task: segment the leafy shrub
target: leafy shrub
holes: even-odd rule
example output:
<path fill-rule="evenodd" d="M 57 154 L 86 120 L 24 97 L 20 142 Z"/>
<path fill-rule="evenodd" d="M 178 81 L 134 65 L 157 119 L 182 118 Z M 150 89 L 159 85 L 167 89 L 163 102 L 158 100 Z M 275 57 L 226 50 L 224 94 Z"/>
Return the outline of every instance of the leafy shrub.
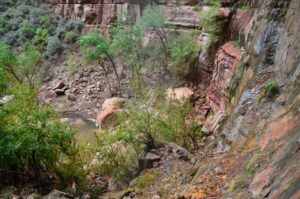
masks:
<path fill-rule="evenodd" d="M 96 30 L 86 35 L 81 36 L 78 41 L 79 44 L 86 60 L 90 63 L 97 62 L 104 72 L 109 89 L 112 95 L 113 95 L 107 71 L 105 67 L 105 60 L 108 60 L 110 63 L 110 65 L 113 69 L 118 82 L 119 92 L 121 95 L 121 88 L 120 79 L 117 71 L 116 64 L 114 60 L 114 57 L 116 53 L 114 48 L 113 48 L 111 43 L 105 39 L 99 31 Z"/>
<path fill-rule="evenodd" d="M 46 54 L 48 55 L 52 55 L 60 53 L 63 49 L 63 47 L 60 40 L 57 37 L 53 36 L 51 37 L 49 37 L 48 42 L 46 49 Z"/>
<path fill-rule="evenodd" d="M 6 78 L 4 70 L 0 67 L 0 98 L 3 94 L 5 89 L 6 83 Z"/>
<path fill-rule="evenodd" d="M 76 42 L 78 36 L 74 31 L 70 31 L 66 33 L 64 38 L 64 42 L 67 43 L 72 43 Z"/>
<path fill-rule="evenodd" d="M 21 30 L 20 28 L 21 34 L 21 36 L 23 40 L 29 40 L 33 39 L 33 38 L 35 34 L 35 30 L 33 24 L 27 20 L 23 22 L 22 25 Z"/>
<path fill-rule="evenodd" d="M 200 50 L 200 46 L 197 44 L 195 35 L 191 32 L 187 32 L 189 33 L 184 33 L 181 35 L 174 37 L 171 41 L 169 46 L 170 52 L 171 63 L 169 67 L 177 74 L 183 75 L 187 75 L 189 71 L 190 66 L 196 61 L 197 61 Z"/>
<path fill-rule="evenodd" d="M 160 140 L 174 142 L 188 148 L 194 147 L 197 148 L 197 139 L 202 136 L 201 126 L 200 126 L 195 123 L 188 123 L 186 120 L 192 106 L 188 100 L 185 104 L 177 103 L 167 103 L 165 100 L 164 95 L 158 94 L 160 95 L 154 98 L 147 94 L 131 102 L 126 105 L 126 112 L 120 113 L 119 118 L 121 125 L 118 127 L 132 136 L 132 140 L 135 144 L 135 148 L 141 148 L 138 150 L 149 150 L 155 147 L 155 141 Z M 152 98 L 153 102 L 148 100 Z"/>
<path fill-rule="evenodd" d="M 41 60 L 41 55 L 37 49 L 33 46 L 31 45 L 26 48 L 24 48 L 20 55 L 16 56 L 12 49 L 9 45 L 3 43 L 1 44 L 0 45 L 0 68 L 1 68 L 5 71 L 8 76 L 19 83 L 25 82 L 29 84 L 30 86 L 34 86 L 35 77 L 39 70 L 39 65 L 38 65 Z"/>
<path fill-rule="evenodd" d="M 118 130 L 114 132 L 102 131 L 97 134 L 97 139 L 98 159 L 100 162 L 97 169 L 102 175 L 107 176 L 105 175 L 111 176 L 121 181 L 125 181 L 131 178 L 137 166 L 137 153 L 132 143 L 132 139 L 131 135 Z"/>
<path fill-rule="evenodd" d="M 279 87 L 277 82 L 273 80 L 268 82 L 264 85 L 263 90 L 263 91 L 259 98 L 257 103 L 259 104 L 264 98 L 271 98 L 279 92 Z"/>
<path fill-rule="evenodd" d="M 19 33 L 18 31 L 8 31 L 10 32 L 6 33 L 3 39 L 4 42 L 10 45 L 15 45 L 18 41 L 19 36 L 20 38 Z"/>
<path fill-rule="evenodd" d="M 0 34 L 2 34 L 2 35 L 8 32 L 9 30 L 9 21 L 3 17 L 0 17 Z"/>
<path fill-rule="evenodd" d="M 37 180 L 41 179 L 41 171 L 48 171 L 55 167 L 60 160 L 61 154 L 68 155 L 68 151 L 72 143 L 74 133 L 64 125 L 60 123 L 55 113 L 51 107 L 43 106 L 44 107 L 38 105 L 37 91 L 30 89 L 29 86 L 20 84 L 11 89 L 10 93 L 14 95 L 14 99 L 7 105 L 3 107 L 3 114 L 1 119 L 0 144 L 0 151 L 1 155 L 0 160 L 0 167 L 3 169 L 13 170 L 17 172 L 25 171 L 25 172 L 30 174 L 32 171 Z"/>
<path fill-rule="evenodd" d="M 50 15 L 42 15 L 38 17 L 38 20 L 39 22 L 42 26 L 42 28 L 46 28 L 50 26 L 51 24 L 51 20 L 49 16 Z"/>
<path fill-rule="evenodd" d="M 157 170 L 153 169 L 146 171 L 145 173 L 141 175 L 137 178 L 136 187 L 140 189 L 143 189 L 148 187 L 154 184 L 154 183 L 159 177 L 159 172 Z"/>
<path fill-rule="evenodd" d="M 80 33 L 83 27 L 84 23 L 81 21 L 76 19 L 72 19 L 68 21 L 65 26 L 67 31 L 73 31 L 77 33 Z"/>
<path fill-rule="evenodd" d="M 47 43 L 49 35 L 47 29 L 42 28 L 38 28 L 35 33 L 35 35 L 33 39 L 33 43 L 41 48 L 45 46 Z"/>

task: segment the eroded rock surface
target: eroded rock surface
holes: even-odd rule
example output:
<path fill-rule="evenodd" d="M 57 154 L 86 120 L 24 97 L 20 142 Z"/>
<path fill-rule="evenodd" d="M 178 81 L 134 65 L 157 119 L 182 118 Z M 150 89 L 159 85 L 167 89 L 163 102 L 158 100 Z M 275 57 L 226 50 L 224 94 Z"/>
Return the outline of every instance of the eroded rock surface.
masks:
<path fill-rule="evenodd" d="M 124 12 L 127 13 L 135 20 L 140 16 L 142 11 L 145 7 L 145 6 L 154 1 L 148 0 L 144 1 L 134 0 L 136 1 L 120 0 L 68 0 L 70 1 L 62 0 L 52 0 L 51 2 L 54 8 L 55 12 L 59 14 L 64 17 L 69 18 L 79 19 L 85 22 L 86 28 L 98 28 L 106 35 L 108 35 L 109 29 L 113 23 L 116 19 L 118 15 Z M 198 25 L 199 21 L 198 12 L 192 9 L 196 2 L 191 0 L 175 1 L 161 1 L 156 2 L 161 8 L 161 9 L 165 14 L 167 22 L 171 24 L 179 27 L 188 28 L 194 28 Z"/>

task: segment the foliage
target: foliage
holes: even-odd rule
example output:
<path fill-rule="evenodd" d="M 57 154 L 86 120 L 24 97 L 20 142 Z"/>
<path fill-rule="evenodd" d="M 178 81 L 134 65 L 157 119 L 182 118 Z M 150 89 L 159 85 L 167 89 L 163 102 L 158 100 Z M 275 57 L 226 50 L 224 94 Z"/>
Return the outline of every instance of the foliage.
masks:
<path fill-rule="evenodd" d="M 33 24 L 27 20 L 25 20 L 22 24 L 22 26 L 20 30 L 21 32 L 21 36 L 23 40 L 29 40 L 33 38 L 35 34 L 35 30 Z"/>
<path fill-rule="evenodd" d="M 139 77 L 139 71 L 143 64 L 143 53 L 142 40 L 143 34 L 142 27 L 138 23 L 134 24 L 128 16 L 121 16 L 115 23 L 113 28 L 111 32 L 112 36 L 112 48 L 115 53 L 121 58 L 122 62 L 130 67 L 134 76 Z"/>
<path fill-rule="evenodd" d="M 153 169 L 146 171 L 145 173 L 141 175 L 137 178 L 136 187 L 140 189 L 143 189 L 148 187 L 154 184 L 154 183 L 159 177 L 159 172 L 157 170 Z"/>
<path fill-rule="evenodd" d="M 131 135 L 133 143 L 138 150 L 144 149 L 145 151 L 152 149 L 155 145 L 155 140 L 160 140 L 174 142 L 189 148 L 193 145 L 197 149 L 197 139 L 202 136 L 201 127 L 195 123 L 187 122 L 187 117 L 191 109 L 191 105 L 188 101 L 182 104 L 180 103 L 167 103 L 163 95 L 160 94 L 155 97 L 147 94 L 131 102 L 126 105 L 126 112 L 124 112 L 119 115 L 119 119 L 121 124 L 119 128 Z"/>
<path fill-rule="evenodd" d="M 62 52 L 63 48 L 62 44 L 61 46 L 61 41 L 55 36 L 51 36 L 53 37 L 49 37 L 47 44 L 46 50 L 46 54 L 51 56 Z"/>
<path fill-rule="evenodd" d="M 68 21 L 65 26 L 67 31 L 73 31 L 78 34 L 80 33 L 82 28 L 83 28 L 84 23 L 81 21 L 76 19 L 72 19 Z"/>
<path fill-rule="evenodd" d="M 21 80 L 19 76 L 18 75 L 15 70 L 16 66 L 18 63 L 17 58 L 12 49 L 10 46 L 4 43 L 0 43 L 0 68 L 13 76 L 14 80 L 15 79 L 19 82 L 21 82 Z"/>
<path fill-rule="evenodd" d="M 0 17 L 0 34 L 2 34 L 2 35 L 8 32 L 9 30 L 9 21 L 3 17 Z"/>
<path fill-rule="evenodd" d="M 175 38 L 171 40 L 169 47 L 170 51 L 170 56 L 171 62 L 170 66 L 172 71 L 173 71 L 177 74 L 187 75 L 188 74 L 190 65 L 194 63 L 198 58 L 199 53 L 200 51 L 200 47 L 197 43 L 196 41 L 195 34 L 192 32 L 188 32 L 175 37 Z"/>
<path fill-rule="evenodd" d="M 35 35 L 33 39 L 33 43 L 41 48 L 45 46 L 47 43 L 49 35 L 47 29 L 42 28 L 38 28 L 35 33 Z"/>
<path fill-rule="evenodd" d="M 72 31 L 77 34 L 75 35 L 80 35 L 81 30 L 83 26 L 83 23 L 77 20 L 70 20 L 68 21 L 57 15 L 53 13 L 47 4 L 41 1 L 24 1 L 18 0 L 14 3 L 5 3 L 1 4 L 0 23 L 0 34 L 1 40 L 15 47 L 23 46 L 28 43 L 33 44 L 39 48 L 41 55 L 45 53 L 46 48 L 49 37 L 57 36 L 60 41 L 60 46 L 64 46 L 65 33 Z M 75 38 L 69 34 L 67 38 L 68 44 L 75 42 Z"/>
<path fill-rule="evenodd" d="M 257 104 L 261 104 L 259 103 L 265 98 L 271 98 L 279 92 L 279 88 L 278 83 L 274 80 L 268 82 L 264 85 L 262 93 L 259 98 Z"/>
<path fill-rule="evenodd" d="M 78 36 L 74 31 L 70 31 L 66 33 L 64 38 L 64 42 L 67 43 L 72 43 L 76 42 L 76 40 Z"/>
<path fill-rule="evenodd" d="M 216 17 L 218 13 L 220 8 L 221 8 L 221 4 L 219 0 L 212 0 L 211 2 L 210 0 L 210 5 L 207 10 L 204 10 L 200 12 L 200 19 L 201 17 L 200 24 L 201 29 L 206 32 L 209 34 L 210 42 L 214 41 L 216 35 L 220 30 L 220 23 L 218 22 Z"/>
<path fill-rule="evenodd" d="M 162 48 L 164 56 L 164 62 L 163 66 L 166 71 L 168 71 L 167 67 L 169 63 L 169 59 L 168 40 L 168 36 L 165 28 L 166 24 L 165 18 L 163 13 L 160 8 L 156 5 L 150 5 L 145 8 L 139 21 L 137 22 L 144 32 L 148 30 L 152 30 L 156 35 L 162 46 Z"/>
<path fill-rule="evenodd" d="M 41 61 L 41 57 L 42 57 L 39 51 L 35 47 L 31 45 L 32 46 L 29 46 L 20 54 L 19 59 L 19 66 L 18 68 L 20 76 L 21 77 L 23 82 L 25 81 L 25 82 L 29 83 L 29 84 L 32 88 L 34 85 L 35 78 L 39 71 L 39 64 Z"/>
<path fill-rule="evenodd" d="M 62 176 L 64 181 L 67 182 L 71 182 L 75 181 L 79 187 L 80 188 L 84 188 L 84 187 L 86 183 L 86 179 L 85 178 L 89 171 L 90 170 L 84 169 L 85 165 L 88 165 L 93 159 L 96 153 L 96 147 L 92 145 L 88 144 L 76 143 L 76 145 L 70 146 L 68 156 L 63 156 L 63 160 L 56 169 L 57 173 L 61 176 Z"/>
<path fill-rule="evenodd" d="M 9 45 L 2 43 L 0 45 L 0 68 L 2 68 L 11 78 L 19 83 L 26 82 L 31 86 L 34 86 L 34 83 L 35 77 L 39 70 L 39 63 L 41 60 L 41 55 L 37 49 L 33 46 L 28 46 L 27 48 L 23 49 L 23 52 L 18 56 L 16 56 L 12 49 Z"/>
<path fill-rule="evenodd" d="M 42 107 L 38 105 L 37 91 L 31 89 L 28 85 L 20 84 L 10 90 L 10 94 L 14 95 L 14 99 L 7 105 L 3 107 L 3 113 L 1 120 L 1 124 L 0 145 L 0 151 L 1 155 L 0 160 L 0 167 L 4 169 L 13 169 L 18 172 L 25 171 L 29 173 L 32 171 L 37 179 L 41 179 L 41 171 L 48 171 L 55 167 L 60 160 L 61 154 L 68 154 L 69 147 L 72 143 L 73 131 L 61 124 L 52 108 L 46 106 Z"/>
<path fill-rule="evenodd" d="M 50 26 L 51 26 L 51 20 L 49 16 L 50 15 L 42 15 L 38 17 L 38 20 L 39 22 L 42 26 L 42 28 L 46 28 L 45 29 Z"/>
<path fill-rule="evenodd" d="M 80 37 L 78 42 L 86 59 L 89 63 L 93 63 L 95 62 L 99 64 L 103 70 L 105 74 L 111 93 L 113 96 L 112 90 L 110 85 L 110 81 L 108 77 L 108 73 L 106 68 L 105 67 L 105 62 L 107 59 L 110 63 L 114 71 L 116 77 L 118 81 L 119 92 L 121 93 L 121 86 L 119 76 L 117 72 L 116 65 L 114 59 L 115 52 L 110 43 L 104 38 L 100 32 L 95 30 L 95 31 Z"/>
<path fill-rule="evenodd" d="M 101 131 L 100 133 L 96 134 L 97 138 L 98 154 L 98 159 L 100 163 L 98 170 L 102 175 L 106 175 L 111 176 L 121 181 L 130 179 L 132 176 L 134 171 L 137 164 L 137 154 L 133 147 L 132 143 L 132 139 L 131 135 L 119 130 L 115 132 Z"/>
<path fill-rule="evenodd" d="M 6 83 L 6 79 L 4 70 L 0 67 L 0 98 L 3 94 L 5 89 Z"/>

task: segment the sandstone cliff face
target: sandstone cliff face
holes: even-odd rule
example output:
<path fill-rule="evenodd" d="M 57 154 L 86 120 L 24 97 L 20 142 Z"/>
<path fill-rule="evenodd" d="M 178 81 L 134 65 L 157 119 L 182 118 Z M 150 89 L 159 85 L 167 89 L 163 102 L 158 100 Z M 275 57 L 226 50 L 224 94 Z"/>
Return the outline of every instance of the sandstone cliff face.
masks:
<path fill-rule="evenodd" d="M 252 138 L 251 151 L 248 164 L 252 161 L 256 164 L 254 174 L 249 187 L 236 189 L 234 194 L 228 194 L 228 196 L 239 195 L 243 198 L 300 198 L 300 187 L 299 162 L 300 164 L 299 147 L 300 130 L 299 121 L 300 112 L 299 89 L 300 70 L 299 57 L 300 47 L 299 43 L 300 35 L 300 25 L 299 18 L 300 2 L 296 0 L 281 1 L 273 0 L 267 0 L 262 3 L 260 8 L 255 11 L 250 21 L 254 21 L 254 25 L 252 29 L 243 28 L 239 31 L 240 39 L 244 45 L 250 66 L 245 72 L 235 95 L 231 100 L 231 112 L 227 115 L 229 116 L 220 132 L 222 139 L 219 140 L 219 150 L 226 150 L 234 147 L 234 150 L 243 150 L 249 143 Z M 276 81 L 279 85 L 279 93 L 271 99 L 268 98 L 259 103 L 259 99 L 262 95 L 264 85 L 270 81 Z M 242 28 L 243 22 L 239 19 Z M 235 17 L 239 18 L 240 13 Z M 247 174 L 247 169 L 243 170 Z M 244 13 L 246 18 L 248 14 Z"/>
<path fill-rule="evenodd" d="M 158 4 L 166 15 L 167 22 L 171 24 L 179 27 L 188 28 L 192 28 L 196 27 L 199 21 L 198 12 L 193 10 L 193 5 L 197 2 L 192 0 L 170 1 L 161 0 L 157 1 L 147 0 L 137 0 L 133 1 L 123 0 L 52 0 L 51 2 L 55 12 L 66 18 L 70 18 L 79 19 L 85 22 L 86 28 L 99 28 L 103 33 L 107 35 L 111 26 L 116 19 L 119 14 L 124 13 L 128 13 L 133 19 L 137 19 L 141 14 L 142 11 L 145 7 L 147 5 L 154 2 Z"/>

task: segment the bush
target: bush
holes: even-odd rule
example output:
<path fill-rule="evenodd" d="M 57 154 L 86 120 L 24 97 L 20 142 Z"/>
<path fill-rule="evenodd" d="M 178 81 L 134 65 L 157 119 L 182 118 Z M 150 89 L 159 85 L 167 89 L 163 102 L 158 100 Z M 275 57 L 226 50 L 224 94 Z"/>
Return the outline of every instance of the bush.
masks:
<path fill-rule="evenodd" d="M 120 129 L 130 135 L 135 146 L 135 148 L 139 148 L 139 150 L 145 150 L 147 151 L 155 147 L 155 141 L 158 140 L 173 142 L 188 148 L 192 147 L 197 148 L 197 139 L 202 136 L 201 126 L 200 126 L 195 123 L 188 123 L 186 120 L 192 106 L 189 102 L 183 104 L 179 103 L 167 103 L 163 95 L 158 96 L 150 101 L 151 97 L 145 94 L 144 96 L 126 105 L 126 112 L 120 113 L 119 116 Z"/>
<path fill-rule="evenodd" d="M 0 168 L 14 171 L 18 173 L 23 172 L 27 174 L 32 174 L 32 171 L 37 180 L 41 180 L 41 171 L 49 171 L 55 167 L 60 160 L 61 154 L 68 155 L 69 149 L 72 143 L 74 132 L 60 123 L 54 111 L 51 107 L 44 106 L 44 107 L 38 105 L 37 91 L 30 88 L 26 85 L 21 84 L 15 86 L 10 90 L 10 94 L 14 95 L 14 99 L 7 105 L 3 107 L 3 114 L 1 118 L 0 143 Z"/>
<path fill-rule="evenodd" d="M 3 95 L 5 89 L 6 83 L 6 78 L 4 70 L 1 68 L 0 69 L 0 97 L 3 96 Z"/>
<path fill-rule="evenodd" d="M 137 162 L 138 158 L 137 153 L 132 142 L 131 134 L 128 134 L 125 132 L 118 130 L 114 132 L 102 131 L 97 134 L 97 139 L 98 159 L 101 163 L 94 168 L 99 171 L 101 175 L 114 177 L 116 179 L 120 181 L 126 181 L 132 177 L 137 167 Z"/>
<path fill-rule="evenodd" d="M 20 28 L 21 34 L 21 36 L 23 41 L 28 40 L 34 39 L 33 38 L 35 34 L 35 30 L 33 24 L 27 20 L 23 22 L 22 25 L 21 30 Z"/>
<path fill-rule="evenodd" d="M 19 83 L 25 82 L 29 84 L 29 85 L 33 87 L 34 85 L 34 81 L 36 81 L 35 77 L 36 75 L 39 71 L 39 63 L 41 60 L 41 55 L 37 49 L 34 46 L 30 45 L 26 48 L 22 49 L 24 51 L 17 57 L 10 46 L 4 43 L 0 44 L 0 68 L 2 68 L 6 73 L 10 79 L 10 80 L 14 80 L 18 82 Z"/>
<path fill-rule="evenodd" d="M 48 38 L 49 37 L 48 30 L 43 28 L 38 28 L 35 33 L 35 37 L 33 39 L 33 43 L 41 48 L 45 46 L 47 44 Z"/>
<path fill-rule="evenodd" d="M 19 36 L 19 32 L 17 31 L 8 31 L 10 32 L 6 33 L 3 39 L 4 42 L 8 44 L 13 46 L 13 45 L 17 44 Z"/>
<path fill-rule="evenodd" d="M 66 24 L 66 26 L 65 26 L 67 31 L 73 31 L 77 33 L 80 33 L 83 27 L 84 23 L 82 21 L 74 19 L 69 20 Z"/>
<path fill-rule="evenodd" d="M 265 98 L 271 98 L 276 95 L 279 91 L 279 87 L 277 82 L 273 80 L 268 82 L 264 85 L 262 93 L 259 98 L 257 103 L 260 104 L 261 101 Z"/>
<path fill-rule="evenodd" d="M 9 21 L 3 17 L 0 17 L 0 34 L 2 34 L 2 35 L 8 32 L 9 30 Z"/>
<path fill-rule="evenodd" d="M 63 49 L 63 47 L 60 40 L 57 37 L 53 36 L 54 37 L 49 37 L 48 42 L 46 49 L 46 54 L 49 55 L 54 55 L 60 53 Z"/>
<path fill-rule="evenodd" d="M 191 65 L 197 61 L 200 50 L 200 46 L 197 44 L 196 39 L 196 35 L 192 32 L 187 32 L 189 33 L 184 33 L 181 35 L 174 37 L 171 41 L 169 46 L 170 52 L 171 63 L 169 67 L 172 69 L 170 70 L 174 72 L 177 74 L 184 75 L 184 76 L 188 74 Z"/>
<path fill-rule="evenodd" d="M 73 31 L 70 31 L 66 33 L 64 38 L 64 42 L 67 43 L 75 43 L 77 39 L 78 35 Z"/>
<path fill-rule="evenodd" d="M 146 172 L 138 177 L 136 183 L 136 187 L 140 189 L 143 189 L 148 187 L 152 185 L 156 182 L 159 177 L 159 172 L 157 170 L 153 169 L 147 171 Z"/>

